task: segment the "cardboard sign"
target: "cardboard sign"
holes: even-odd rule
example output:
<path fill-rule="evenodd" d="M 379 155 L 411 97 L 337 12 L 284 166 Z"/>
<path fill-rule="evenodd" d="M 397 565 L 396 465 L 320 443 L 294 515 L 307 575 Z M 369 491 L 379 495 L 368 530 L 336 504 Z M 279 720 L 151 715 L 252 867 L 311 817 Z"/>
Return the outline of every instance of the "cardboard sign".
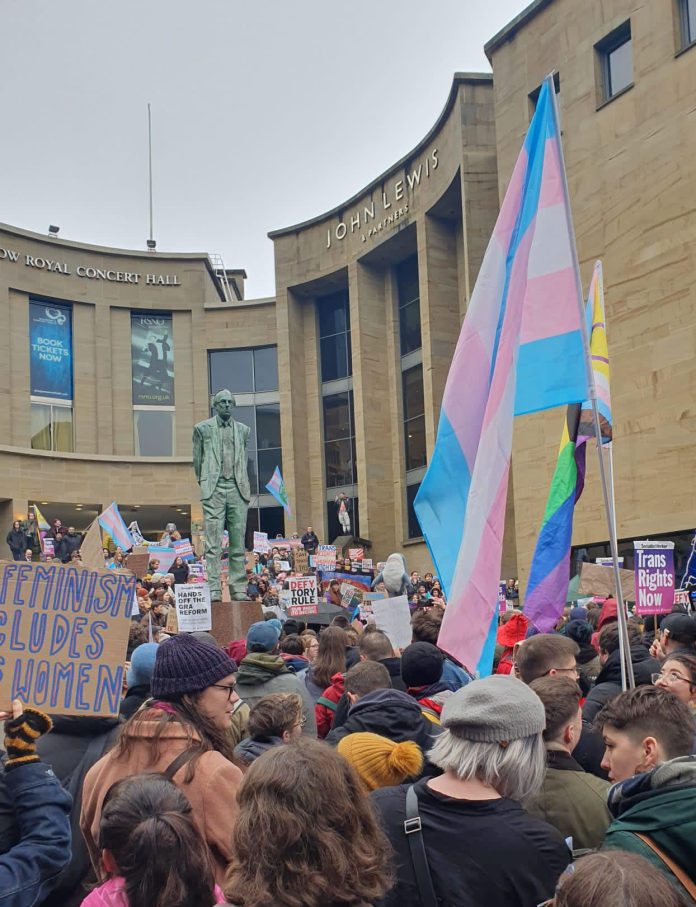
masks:
<path fill-rule="evenodd" d="M 309 556 L 307 551 L 303 548 L 298 548 L 294 550 L 293 559 L 294 569 L 296 572 L 304 574 L 308 572 L 309 568 Z"/>
<path fill-rule="evenodd" d="M 253 551 L 260 554 L 265 554 L 271 552 L 271 547 L 269 543 L 267 533 L 254 531 L 253 538 Z"/>
<path fill-rule="evenodd" d="M 372 600 L 372 608 L 374 616 L 375 625 L 388 636 L 394 648 L 402 649 L 409 645 L 412 639 L 411 616 L 407 596 L 400 596 L 395 598 Z"/>
<path fill-rule="evenodd" d="M 317 569 L 324 570 L 331 570 L 335 569 L 336 559 L 336 546 L 332 545 L 320 545 L 314 555 L 314 565 Z"/>
<path fill-rule="evenodd" d="M 288 579 L 288 590 L 291 594 L 291 601 L 287 608 L 287 612 L 290 617 L 296 617 L 309 616 L 318 614 L 317 587 L 316 577 L 292 577 Z"/>
<path fill-rule="evenodd" d="M 177 556 L 182 558 L 186 561 L 192 561 L 195 557 L 195 552 L 190 539 L 186 538 L 173 542 L 172 544 Z"/>
<path fill-rule="evenodd" d="M 209 631 L 212 627 L 210 589 L 207 583 L 197 584 L 175 584 L 174 588 L 178 626 L 179 632 Z"/>
<path fill-rule="evenodd" d="M 136 553 L 135 549 L 126 556 L 125 565 L 127 569 L 134 573 L 137 578 L 141 579 L 147 574 L 149 565 L 150 556 L 146 548 L 144 553 Z"/>
<path fill-rule="evenodd" d="M 131 613 L 137 579 L 128 571 L 85 568 L 77 565 L 40 564 L 0 562 L 0 709 L 11 709 L 11 700 L 18 698 L 28 705 L 52 714 L 71 715 L 117 716 L 120 704 Z"/>
<path fill-rule="evenodd" d="M 167 616 L 165 627 L 165 632 L 169 634 L 178 634 L 179 630 L 176 607 L 170 607 Z"/>
<path fill-rule="evenodd" d="M 615 597 L 614 574 L 613 569 L 586 562 L 581 565 L 578 596 L 592 596 Z M 633 571 L 621 569 L 620 574 L 623 595 L 625 600 L 635 601 L 635 584 Z"/>
<path fill-rule="evenodd" d="M 636 613 L 640 615 L 670 613 L 674 603 L 675 576 L 674 569 L 674 542 L 645 540 L 634 542 L 635 557 L 634 564 L 635 575 Z"/>
<path fill-rule="evenodd" d="M 348 555 L 351 561 L 356 560 L 361 561 L 364 557 L 364 549 L 361 547 L 357 548 L 348 548 Z"/>

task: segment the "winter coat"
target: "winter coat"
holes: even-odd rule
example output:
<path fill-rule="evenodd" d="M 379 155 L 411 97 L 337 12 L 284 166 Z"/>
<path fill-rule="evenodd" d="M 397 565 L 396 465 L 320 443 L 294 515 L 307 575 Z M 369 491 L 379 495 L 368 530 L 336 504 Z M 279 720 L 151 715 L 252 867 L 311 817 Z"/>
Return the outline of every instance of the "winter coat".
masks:
<path fill-rule="evenodd" d="M 593 687 L 602 668 L 599 656 L 592 645 L 580 646 L 580 651 L 576 658 L 578 672 L 580 676 L 580 683 L 584 693 L 587 693 Z"/>
<path fill-rule="evenodd" d="M 564 838 L 572 837 L 573 849 L 595 849 L 600 846 L 611 819 L 606 801 L 610 784 L 584 771 L 571 755 L 564 751 L 547 751 L 547 769 L 541 791 L 524 804 L 529 814 L 547 822 L 556 828 Z"/>
<path fill-rule="evenodd" d="M 640 854 L 668 876 L 674 885 L 686 895 L 685 891 L 661 859 L 636 836 L 638 832 L 653 841 L 696 885 L 696 756 L 686 756 L 673 759 L 646 773 L 642 773 L 615 785 L 610 789 L 608 804 L 613 820 L 606 834 L 602 849 L 618 849 Z"/>
<path fill-rule="evenodd" d="M 114 877 L 109 879 L 100 886 L 92 891 L 82 902 L 81 907 L 129 907 L 125 889 L 125 880 L 121 877 Z M 225 897 L 219 886 L 215 885 L 214 892 L 216 905 L 226 903 Z"/>
<path fill-rule="evenodd" d="M 609 655 L 597 677 L 595 685 L 590 691 L 583 706 L 583 720 L 592 722 L 601 709 L 608 701 L 621 692 L 621 670 L 620 653 L 618 649 Z M 650 656 L 649 652 L 641 643 L 631 647 L 631 659 L 633 666 L 636 686 L 651 684 L 651 675 L 660 671 L 660 662 Z"/>
<path fill-rule="evenodd" d="M 185 563 L 179 567 L 171 567 L 168 572 L 173 575 L 175 584 L 186 584 L 189 576 L 189 566 Z"/>
<path fill-rule="evenodd" d="M 306 721 L 301 734 L 316 738 L 316 721 L 313 701 L 308 692 L 305 682 L 290 671 L 281 657 L 267 653 L 250 653 L 241 662 L 238 673 L 236 689 L 239 696 L 250 708 L 263 697 L 273 693 L 299 693 L 303 700 L 303 714 Z"/>
<path fill-rule="evenodd" d="M 300 678 L 304 678 L 310 665 L 309 659 L 304 656 L 285 653 L 280 653 L 280 656 L 283 660 L 290 671 Z"/>
<path fill-rule="evenodd" d="M 82 535 L 79 533 L 68 533 L 66 532 L 63 537 L 68 554 L 71 555 L 74 551 L 79 550 L 82 542 Z"/>
<path fill-rule="evenodd" d="M 43 903 L 41 907 L 76 907 L 84 896 L 86 888 L 94 879 L 89 855 L 81 834 L 79 823 L 84 778 L 89 770 L 116 741 L 121 725 L 119 718 L 53 716 L 53 731 L 37 740 L 37 751 L 43 761 L 50 765 L 61 783 L 72 793 L 74 800 L 71 813 L 72 847 L 70 862 L 61 873 L 52 892 Z"/>
<path fill-rule="evenodd" d="M 128 688 L 119 708 L 119 713 L 125 721 L 129 719 L 151 695 L 150 688 L 150 683 L 136 685 Z"/>
<path fill-rule="evenodd" d="M 186 727 L 177 722 L 169 722 L 160 735 L 160 756 L 154 763 L 150 762 L 150 741 L 159 727 L 160 710 L 153 709 L 143 712 L 143 720 L 137 720 L 124 728 L 124 733 L 131 738 L 133 747 L 129 755 L 118 760 L 113 750 L 106 754 L 92 767 L 85 778 L 80 824 L 97 877 L 103 878 L 100 862 L 99 829 L 103 800 L 112 784 L 123 778 L 144 772 L 163 772 L 188 747 Z M 198 830 L 210 849 L 216 880 L 222 882 L 228 864 L 232 857 L 231 844 L 231 830 L 238 810 L 236 795 L 242 776 L 240 769 L 217 751 L 206 751 L 197 759 L 193 777 L 189 783 L 185 781 L 188 765 L 183 765 L 174 776 L 174 782 L 186 796 L 192 807 L 192 815 Z"/>
<path fill-rule="evenodd" d="M 16 560 L 18 555 L 23 556 L 27 548 L 32 546 L 28 542 L 27 536 L 25 532 L 21 530 L 17 531 L 13 529 L 6 535 L 6 542 Z"/>
<path fill-rule="evenodd" d="M 315 706 L 315 712 L 317 727 L 317 735 L 320 739 L 324 739 L 332 728 L 333 722 L 337 707 L 344 693 L 344 673 L 338 672 L 332 676 L 332 685 L 325 690 L 319 698 Z"/>
<path fill-rule="evenodd" d="M 71 797 L 61 785 L 52 770 L 41 761 L 13 767 L 1 777 L 10 800 L 15 806 L 20 839 L 10 850 L 0 855 L 0 906 L 5 907 L 33 907 L 41 902 L 52 889 L 60 873 L 69 862 L 71 841 L 70 824 Z"/>
<path fill-rule="evenodd" d="M 327 736 L 326 741 L 334 746 L 345 736 L 351 733 L 366 731 L 378 734 L 395 742 L 403 742 L 409 740 L 417 743 L 423 751 L 429 750 L 442 729 L 424 716 L 420 705 L 405 692 L 391 689 L 376 690 L 364 696 L 351 707 L 345 722 L 342 726 L 335 726 Z"/>
<path fill-rule="evenodd" d="M 305 551 L 312 555 L 315 552 L 319 544 L 319 540 L 314 532 L 310 533 L 305 532 L 302 536 L 300 541 Z"/>
<path fill-rule="evenodd" d="M 242 763 L 247 766 L 266 751 L 277 746 L 283 745 L 283 739 L 272 735 L 271 737 L 262 739 L 258 738 L 247 738 L 243 740 L 235 747 L 234 752 L 235 757 Z"/>
<path fill-rule="evenodd" d="M 456 664 L 447 657 L 444 658 L 441 680 L 447 684 L 451 689 L 455 691 L 468 684 L 474 677 L 465 669 Z"/>
<path fill-rule="evenodd" d="M 393 689 L 405 691 L 406 689 L 405 685 L 401 677 L 401 659 L 397 656 L 387 658 L 379 659 L 379 662 L 386 667 L 389 673 Z M 453 687 L 455 690 L 457 687 Z"/>
<path fill-rule="evenodd" d="M 527 814 L 518 803 L 505 798 L 477 801 L 452 798 L 429 788 L 425 779 L 415 783 L 424 844 L 439 907 L 533 907 L 553 896 L 558 878 L 570 861 L 570 854 L 560 833 L 549 825 Z M 381 907 L 414 907 L 421 904 L 408 839 L 404 832 L 406 791 L 408 784 L 373 791 L 369 796 L 395 852 L 395 886 L 379 903 Z"/>

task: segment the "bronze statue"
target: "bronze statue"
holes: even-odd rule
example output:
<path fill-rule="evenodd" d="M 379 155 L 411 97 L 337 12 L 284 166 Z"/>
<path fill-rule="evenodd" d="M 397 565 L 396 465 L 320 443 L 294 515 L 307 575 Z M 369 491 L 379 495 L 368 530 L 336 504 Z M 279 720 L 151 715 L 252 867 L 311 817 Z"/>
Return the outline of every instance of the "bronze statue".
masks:
<path fill-rule="evenodd" d="M 249 427 L 231 418 L 235 403 L 230 390 L 222 390 L 215 395 L 213 403 L 214 416 L 195 425 L 193 432 L 193 467 L 200 487 L 204 521 L 206 565 L 212 600 L 221 600 L 221 558 L 223 533 L 226 528 L 229 535 L 229 554 L 228 581 L 231 600 L 246 600 L 245 536 L 250 490 L 247 468 L 246 447 L 250 432 Z"/>

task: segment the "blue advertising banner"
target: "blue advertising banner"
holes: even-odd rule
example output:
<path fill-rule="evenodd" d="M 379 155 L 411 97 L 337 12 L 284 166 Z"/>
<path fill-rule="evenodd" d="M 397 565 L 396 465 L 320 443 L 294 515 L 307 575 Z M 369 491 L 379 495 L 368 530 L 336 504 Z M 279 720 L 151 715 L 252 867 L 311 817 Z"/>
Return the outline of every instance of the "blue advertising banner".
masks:
<path fill-rule="evenodd" d="M 30 341 L 30 371 L 31 395 L 60 400 L 73 400 L 73 364 L 71 310 L 69 306 L 43 302 L 29 299 Z"/>

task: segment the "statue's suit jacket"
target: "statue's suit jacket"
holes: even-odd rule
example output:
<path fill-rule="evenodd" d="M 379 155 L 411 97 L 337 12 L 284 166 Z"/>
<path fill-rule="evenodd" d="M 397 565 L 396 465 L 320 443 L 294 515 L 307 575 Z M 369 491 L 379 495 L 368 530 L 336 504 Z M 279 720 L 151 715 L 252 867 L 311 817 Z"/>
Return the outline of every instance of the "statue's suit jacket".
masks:
<path fill-rule="evenodd" d="M 193 466 L 201 491 L 201 501 L 206 501 L 211 497 L 220 478 L 222 465 L 222 437 L 216 416 L 195 424 L 193 432 Z M 250 499 L 250 489 L 248 476 L 246 447 L 250 432 L 250 427 L 231 419 L 234 441 L 234 476 L 241 496 L 247 503 Z"/>

